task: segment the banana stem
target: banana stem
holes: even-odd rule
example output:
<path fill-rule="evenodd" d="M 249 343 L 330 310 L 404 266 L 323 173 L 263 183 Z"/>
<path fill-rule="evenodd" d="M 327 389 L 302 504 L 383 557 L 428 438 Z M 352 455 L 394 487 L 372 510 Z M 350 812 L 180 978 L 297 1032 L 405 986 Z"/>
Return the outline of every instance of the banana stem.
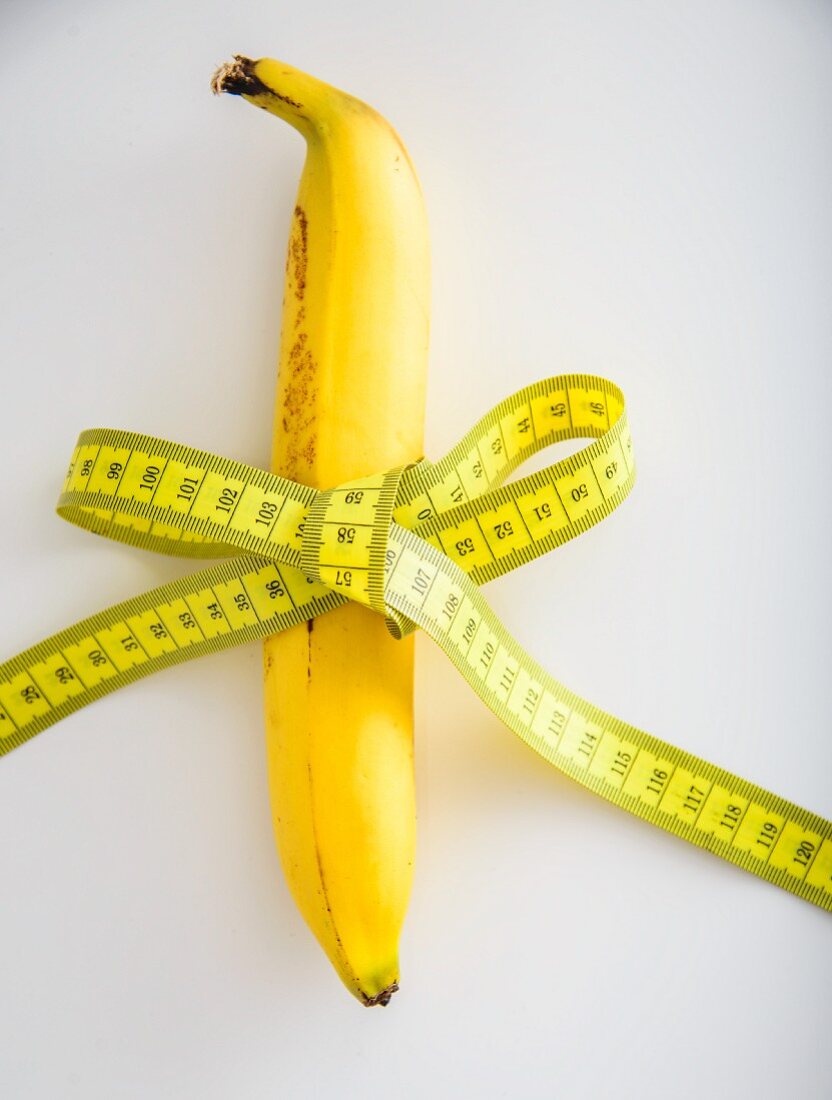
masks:
<path fill-rule="evenodd" d="M 266 86 L 256 74 L 254 61 L 241 55 L 235 55 L 232 61 L 222 64 L 214 73 L 211 80 L 211 88 L 214 94 L 226 93 L 251 97 L 269 96 L 282 101 L 287 105 L 302 110 L 303 104 Z"/>

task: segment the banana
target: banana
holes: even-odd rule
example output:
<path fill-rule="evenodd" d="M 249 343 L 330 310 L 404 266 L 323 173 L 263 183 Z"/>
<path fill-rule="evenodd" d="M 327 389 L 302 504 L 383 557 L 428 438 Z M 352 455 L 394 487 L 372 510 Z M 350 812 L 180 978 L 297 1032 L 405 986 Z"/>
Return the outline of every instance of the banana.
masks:
<path fill-rule="evenodd" d="M 410 157 L 391 125 L 367 104 L 280 61 L 237 57 L 216 71 L 213 90 L 237 94 L 294 126 L 306 140 L 306 157 L 292 221 L 286 266 L 272 463 L 272 471 L 317 488 L 326 488 L 422 457 L 429 323 L 430 271 L 427 221 L 421 189 Z M 388 1004 L 399 983 L 398 942 L 412 883 L 415 836 L 412 718 L 413 640 L 393 641 L 381 616 L 353 603 L 265 641 L 264 663 L 268 769 L 275 834 L 284 871 L 298 907 L 348 989 L 365 1005 Z"/>

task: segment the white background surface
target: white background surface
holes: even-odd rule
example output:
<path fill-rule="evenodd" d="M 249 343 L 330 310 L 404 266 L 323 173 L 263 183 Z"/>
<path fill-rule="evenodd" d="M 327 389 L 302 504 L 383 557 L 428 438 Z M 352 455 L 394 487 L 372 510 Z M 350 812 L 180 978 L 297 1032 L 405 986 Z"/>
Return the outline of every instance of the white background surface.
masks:
<path fill-rule="evenodd" d="M 832 817 L 829 557 L 832 237 L 832 7 L 821 0 L 721 0 L 421 5 L 120 0 L 118 4 L 5 0 L 0 12 L 3 43 L 0 383 L 0 656 L 4 657 L 94 610 L 187 571 L 190 567 L 89 537 L 56 519 L 53 505 L 77 431 L 98 424 L 147 431 L 262 464 L 267 463 L 285 237 L 304 150 L 297 134 L 237 99 L 209 96 L 212 67 L 234 52 L 281 57 L 369 100 L 397 125 L 421 173 L 433 231 L 434 283 L 428 453 L 435 456 L 506 392 L 548 374 L 575 369 L 609 374 L 627 393 L 640 477 L 632 498 L 602 527 L 489 589 L 491 602 L 533 654 L 572 687 L 613 712 Z M 832 933 L 830 916 L 614 809 L 552 772 L 487 713 L 426 638 L 418 647 L 418 871 L 402 948 L 403 988 L 387 1011 L 364 1012 L 345 992 L 291 904 L 273 848 L 262 733 L 258 645 L 168 672 L 94 705 L 0 761 L 0 1094 L 12 1100 L 52 1098 L 493 1097 L 828 1097 L 832 1091 L 829 1025 Z"/>

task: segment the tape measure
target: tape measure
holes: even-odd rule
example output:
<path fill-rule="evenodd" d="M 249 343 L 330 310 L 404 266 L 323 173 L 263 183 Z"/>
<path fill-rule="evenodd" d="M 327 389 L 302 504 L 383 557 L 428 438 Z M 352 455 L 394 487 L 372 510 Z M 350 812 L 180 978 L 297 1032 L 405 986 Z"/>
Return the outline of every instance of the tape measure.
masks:
<path fill-rule="evenodd" d="M 608 714 L 563 687 L 526 653 L 490 609 L 478 587 L 583 533 L 610 514 L 630 492 L 636 475 L 623 395 L 613 383 L 599 377 L 567 374 L 522 389 L 491 410 L 442 460 L 389 471 L 321 492 L 240 463 L 153 437 L 104 429 L 83 432 L 73 452 L 58 504 L 60 516 L 97 534 L 157 552 L 229 560 L 95 614 L 0 665 L 0 754 L 6 753 L 87 703 L 161 668 L 279 632 L 354 599 L 384 615 L 391 634 L 400 638 L 419 626 L 437 643 L 483 702 L 522 740 L 558 769 L 614 804 L 827 910 L 832 910 L 832 823 Z M 508 485 L 503 482 L 524 460 L 551 444 L 578 437 L 595 440 L 577 454 Z"/>

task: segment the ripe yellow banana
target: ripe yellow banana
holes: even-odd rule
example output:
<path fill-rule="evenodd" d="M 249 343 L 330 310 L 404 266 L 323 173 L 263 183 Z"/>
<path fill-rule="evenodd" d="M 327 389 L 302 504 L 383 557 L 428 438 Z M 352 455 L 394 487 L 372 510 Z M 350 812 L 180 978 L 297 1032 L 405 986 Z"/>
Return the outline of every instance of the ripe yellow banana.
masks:
<path fill-rule="evenodd" d="M 307 153 L 292 222 L 287 259 L 272 463 L 274 472 L 322 489 L 417 459 L 422 455 L 430 296 L 428 231 L 422 193 L 409 155 L 391 125 L 368 105 L 280 61 L 236 58 L 215 73 L 213 89 L 238 94 L 296 127 L 307 141 Z M 285 873 L 300 910 L 350 991 L 366 1005 L 387 1004 L 398 985 L 398 941 L 411 886 L 415 838 L 412 726 L 413 640 L 393 641 L 380 616 L 354 603 L 265 641 L 265 683 L 269 779 L 276 837 Z"/>

